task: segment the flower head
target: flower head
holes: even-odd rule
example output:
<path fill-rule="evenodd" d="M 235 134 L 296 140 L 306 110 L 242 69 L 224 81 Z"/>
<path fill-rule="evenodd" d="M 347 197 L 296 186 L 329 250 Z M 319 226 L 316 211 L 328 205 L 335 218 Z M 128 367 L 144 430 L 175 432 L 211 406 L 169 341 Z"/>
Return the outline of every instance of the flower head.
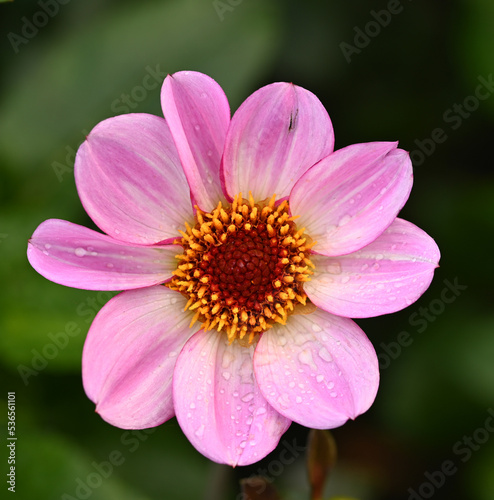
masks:
<path fill-rule="evenodd" d="M 104 234 L 61 220 L 46 220 L 35 231 L 28 245 L 28 260 L 39 273 L 54 282 L 83 289 L 123 291 L 105 305 L 92 323 L 83 351 L 83 388 L 103 419 L 121 428 L 138 429 L 159 425 L 175 415 L 183 431 L 198 450 L 214 461 L 235 465 L 252 464 L 272 451 L 292 421 L 314 428 L 333 428 L 366 411 L 374 401 L 379 379 L 377 355 L 363 331 L 350 318 L 375 316 L 400 310 L 413 302 L 429 287 L 440 253 L 433 239 L 411 223 L 396 217 L 410 194 L 413 172 L 408 154 L 392 142 L 357 144 L 333 152 L 333 128 L 326 110 L 311 92 L 289 83 L 275 83 L 259 89 L 242 104 L 231 120 L 227 98 L 215 80 L 196 72 L 179 72 L 165 78 L 161 94 L 164 118 L 143 114 L 129 114 L 108 119 L 95 126 L 76 154 L 75 175 L 78 193 L 87 212 Z"/>

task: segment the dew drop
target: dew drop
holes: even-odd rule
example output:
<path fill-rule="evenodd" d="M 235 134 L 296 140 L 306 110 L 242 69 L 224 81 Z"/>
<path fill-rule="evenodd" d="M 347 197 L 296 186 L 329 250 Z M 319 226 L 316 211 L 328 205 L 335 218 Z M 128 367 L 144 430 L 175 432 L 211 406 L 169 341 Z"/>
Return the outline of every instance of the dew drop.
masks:
<path fill-rule="evenodd" d="M 197 123 L 194 127 L 195 130 L 198 131 L 200 130 L 200 127 Z"/>
<path fill-rule="evenodd" d="M 113 263 L 108 263 L 107 262 L 106 267 L 111 269 L 112 268 L 114 267 Z"/>
<path fill-rule="evenodd" d="M 329 390 L 333 389 L 335 385 L 334 382 L 330 381 L 327 385 L 327 387 Z"/>
<path fill-rule="evenodd" d="M 320 374 L 316 376 L 316 380 L 319 384 L 320 383 L 324 380 L 324 375 Z"/>
<path fill-rule="evenodd" d="M 289 388 L 294 388 L 296 384 L 294 383 L 296 382 L 291 381 L 289 384 Z"/>
<path fill-rule="evenodd" d="M 348 215 L 343 216 L 340 220 L 338 224 L 340 227 L 345 225 L 351 221 L 352 220 L 352 216 Z"/>
<path fill-rule="evenodd" d="M 258 416 L 266 413 L 266 409 L 264 407 L 260 407 L 256 412 L 257 417 Z"/>
<path fill-rule="evenodd" d="M 231 373 L 227 371 L 223 371 L 222 374 L 223 378 L 228 381 L 231 377 Z"/>
<path fill-rule="evenodd" d="M 334 398 L 337 397 L 337 392 L 333 391 L 331 393 L 330 391 L 330 396 Z"/>
<path fill-rule="evenodd" d="M 311 327 L 314 332 L 321 332 L 322 330 L 322 329 L 318 324 L 314 323 L 312 323 Z"/>
<path fill-rule="evenodd" d="M 80 247 L 79 247 L 75 249 L 75 255 L 79 257 L 82 257 L 86 255 L 86 250 Z"/>
<path fill-rule="evenodd" d="M 337 275 L 337 274 L 341 274 L 342 271 L 340 263 L 337 261 L 331 261 L 327 264 L 326 265 L 326 272 Z"/>
<path fill-rule="evenodd" d="M 190 409 L 195 409 L 196 407 L 195 403 L 192 402 L 190 405 Z"/>
<path fill-rule="evenodd" d="M 306 350 L 301 351 L 298 356 L 298 360 L 301 361 L 299 362 L 308 366 L 312 369 L 316 371 L 317 371 L 317 367 L 313 360 L 312 353 L 309 349 L 304 349 Z"/>
<path fill-rule="evenodd" d="M 303 401 L 302 397 L 298 396 L 296 398 L 296 403 L 300 404 L 300 403 L 304 402 Z"/>
<path fill-rule="evenodd" d="M 375 258 L 377 259 L 375 260 L 381 260 L 385 257 L 384 256 L 383 254 L 377 254 Z"/>
<path fill-rule="evenodd" d="M 200 424 L 202 425 L 195 431 L 195 435 L 198 437 L 202 437 L 204 434 L 205 426 L 204 424 Z"/>
<path fill-rule="evenodd" d="M 248 402 L 251 401 L 254 397 L 254 393 L 251 392 L 246 394 L 240 399 L 244 402 Z"/>
<path fill-rule="evenodd" d="M 341 279 L 341 283 L 344 284 L 348 283 L 350 281 L 350 277 L 349 276 L 345 276 Z"/>
<path fill-rule="evenodd" d="M 324 347 L 322 347 L 318 352 L 319 357 L 325 361 L 327 362 L 331 362 L 333 359 L 331 355 L 328 350 Z"/>
<path fill-rule="evenodd" d="M 51 248 L 51 244 L 46 243 L 44 246 L 46 250 L 49 250 Z"/>

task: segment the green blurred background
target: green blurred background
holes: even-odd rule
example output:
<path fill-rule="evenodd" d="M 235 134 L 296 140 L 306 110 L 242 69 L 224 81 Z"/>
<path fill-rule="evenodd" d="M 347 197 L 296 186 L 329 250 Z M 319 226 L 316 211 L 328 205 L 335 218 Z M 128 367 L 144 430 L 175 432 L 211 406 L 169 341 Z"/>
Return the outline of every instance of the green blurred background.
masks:
<path fill-rule="evenodd" d="M 308 499 L 303 449 L 308 430 L 293 424 L 277 449 L 261 463 L 235 470 L 209 462 L 190 446 L 174 419 L 152 432 L 129 433 L 103 423 L 82 390 L 80 367 L 82 346 L 91 320 L 110 294 L 68 289 L 47 281 L 30 268 L 25 256 L 27 240 L 39 223 L 52 216 L 93 227 L 77 197 L 72 170 L 74 155 L 86 132 L 104 118 L 131 111 L 161 115 L 159 91 L 164 74 L 184 69 L 203 71 L 217 80 L 228 95 L 233 112 L 252 91 L 272 81 L 290 81 L 314 91 L 329 111 L 336 133 L 336 149 L 352 143 L 379 140 L 399 140 L 401 147 L 412 152 L 416 180 L 411 197 L 401 215 L 423 228 L 437 240 L 443 256 L 432 285 L 419 301 L 400 313 L 359 322 L 379 352 L 383 379 L 377 399 L 368 413 L 334 432 L 340 455 L 327 489 L 327 495 L 349 495 L 363 500 L 420 498 L 492 500 L 494 496 L 494 344 L 493 275 L 494 185 L 492 152 L 494 108 L 494 5 L 491 0 L 452 0 L 448 3 L 412 0 L 332 2 L 284 0 L 143 0 L 27 0 L 0 4 L 0 204 L 0 292 L 1 468 L 3 479 L 7 471 L 7 390 L 16 393 L 16 499 L 159 500 L 237 499 L 239 478 L 264 471 L 287 499 Z M 155 88 L 144 90 L 143 82 L 156 81 Z M 2 497 L 8 486 L 2 479 Z"/>

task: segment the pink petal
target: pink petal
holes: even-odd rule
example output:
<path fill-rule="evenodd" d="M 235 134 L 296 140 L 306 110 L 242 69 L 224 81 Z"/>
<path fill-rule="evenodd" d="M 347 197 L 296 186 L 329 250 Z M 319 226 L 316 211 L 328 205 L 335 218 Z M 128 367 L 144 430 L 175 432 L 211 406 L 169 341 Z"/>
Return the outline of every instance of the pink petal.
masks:
<path fill-rule="evenodd" d="M 177 361 L 174 376 L 174 400 L 176 416 L 183 431 L 194 446 L 204 455 L 214 461 L 234 466 L 251 464 L 261 459 L 275 448 L 281 436 L 290 425 L 290 421 L 279 414 L 268 404 L 260 392 L 253 373 L 252 357 L 255 347 L 242 347 L 236 341 L 229 346 L 225 334 L 215 331 L 200 331 L 187 342 Z"/>
<path fill-rule="evenodd" d="M 284 416 L 307 427 L 316 428 L 334 428 L 366 411 L 374 401 L 379 384 L 378 360 L 372 345 L 363 332 L 352 320 L 332 315 L 318 308 L 316 311 L 307 315 L 301 314 L 289 316 L 286 326 L 277 325 L 265 332 L 259 341 L 254 357 L 254 369 L 261 391 L 271 405 Z"/>
<path fill-rule="evenodd" d="M 230 120 L 230 111 L 228 101 L 221 87 L 210 77 L 200 73 L 191 71 L 182 71 L 166 77 L 162 88 L 161 97 L 163 112 L 168 123 L 180 156 L 191 190 L 194 200 L 202 210 L 209 211 L 216 207 L 219 201 L 225 199 L 221 187 L 219 176 L 219 168 L 227 130 Z"/>
<path fill-rule="evenodd" d="M 46 278 L 56 283 L 72 287 L 91 290 L 120 290 L 144 287 L 164 282 L 172 277 L 172 273 L 177 267 L 176 254 L 181 253 L 181 247 L 173 245 L 161 246 L 145 246 L 129 245 L 87 228 L 63 220 L 51 219 L 40 224 L 29 241 L 27 254 L 29 262 L 36 271 Z"/>
<path fill-rule="evenodd" d="M 178 237 L 177 228 L 183 228 L 185 220 L 191 221 L 193 213 L 188 185 L 168 126 L 163 118 L 145 114 L 127 114 L 104 120 L 93 129 L 79 149 L 76 157 L 74 173 L 79 195 L 87 212 L 96 224 L 105 232 L 116 238 L 131 243 L 152 244 Z"/>
<path fill-rule="evenodd" d="M 263 200 L 276 194 L 278 199 L 286 197 L 299 177 L 313 165 L 333 151 L 334 139 L 332 124 L 326 111 L 316 96 L 303 88 L 287 83 L 275 83 L 259 89 L 242 104 L 233 117 L 227 136 L 222 166 L 225 187 L 229 195 L 233 196 L 241 192 L 246 195 L 251 191 L 256 200 Z"/>
<path fill-rule="evenodd" d="M 188 338 L 198 329 L 189 329 L 191 315 L 183 312 L 186 300 L 179 294 L 161 285 L 140 290 L 123 292 L 110 300 L 101 310 L 93 321 L 84 346 L 82 368 L 84 388 L 88 396 L 96 405 L 96 410 L 104 420 L 118 427 L 130 429 L 140 429 L 159 425 L 174 415 L 172 396 L 172 377 L 177 356 Z"/>
<path fill-rule="evenodd" d="M 297 226 L 306 228 L 308 233 L 318 244 L 313 248 L 316 252 L 330 256 L 342 255 L 358 250 L 374 240 L 389 226 L 405 203 L 412 187 L 412 166 L 407 152 L 397 148 L 397 143 L 384 142 L 378 143 L 355 144 L 339 150 L 330 155 L 312 168 L 297 182 L 290 195 L 290 206 L 292 214 L 301 216 L 297 221 Z"/>
<path fill-rule="evenodd" d="M 316 267 L 314 274 L 310 282 L 305 283 L 304 290 L 314 304 L 334 314 L 349 317 L 368 317 L 391 313 L 402 309 L 416 301 L 429 286 L 440 257 L 439 249 L 433 239 L 420 229 L 411 223 L 397 218 L 386 231 L 373 242 L 357 252 L 334 258 L 314 255 L 311 258 Z"/>

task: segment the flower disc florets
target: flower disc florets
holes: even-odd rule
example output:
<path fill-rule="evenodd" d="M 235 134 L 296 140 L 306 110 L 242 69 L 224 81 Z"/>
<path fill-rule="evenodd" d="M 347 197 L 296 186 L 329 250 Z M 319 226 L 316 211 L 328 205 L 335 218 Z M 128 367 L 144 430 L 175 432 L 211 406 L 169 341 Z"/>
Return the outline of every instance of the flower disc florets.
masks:
<path fill-rule="evenodd" d="M 184 246 L 184 253 L 176 257 L 181 261 L 168 287 L 182 293 L 189 298 L 185 309 L 196 310 L 192 323 L 202 321 L 204 329 L 226 331 L 230 342 L 236 339 L 247 344 L 252 343 L 260 333 L 268 329 L 276 322 L 285 324 L 288 315 L 293 311 L 296 304 L 306 304 L 307 297 L 303 289 L 303 283 L 308 280 L 314 266 L 309 257 L 311 244 L 307 236 L 303 236 L 304 229 L 297 230 L 294 217 L 290 216 L 287 200 L 275 207 L 275 195 L 266 203 L 256 203 L 250 194 L 248 203 L 239 194 L 228 208 L 221 203 L 209 214 L 196 209 L 196 225 L 192 228 L 186 224 L 187 232 L 180 232 L 184 237 L 175 242 Z"/>

